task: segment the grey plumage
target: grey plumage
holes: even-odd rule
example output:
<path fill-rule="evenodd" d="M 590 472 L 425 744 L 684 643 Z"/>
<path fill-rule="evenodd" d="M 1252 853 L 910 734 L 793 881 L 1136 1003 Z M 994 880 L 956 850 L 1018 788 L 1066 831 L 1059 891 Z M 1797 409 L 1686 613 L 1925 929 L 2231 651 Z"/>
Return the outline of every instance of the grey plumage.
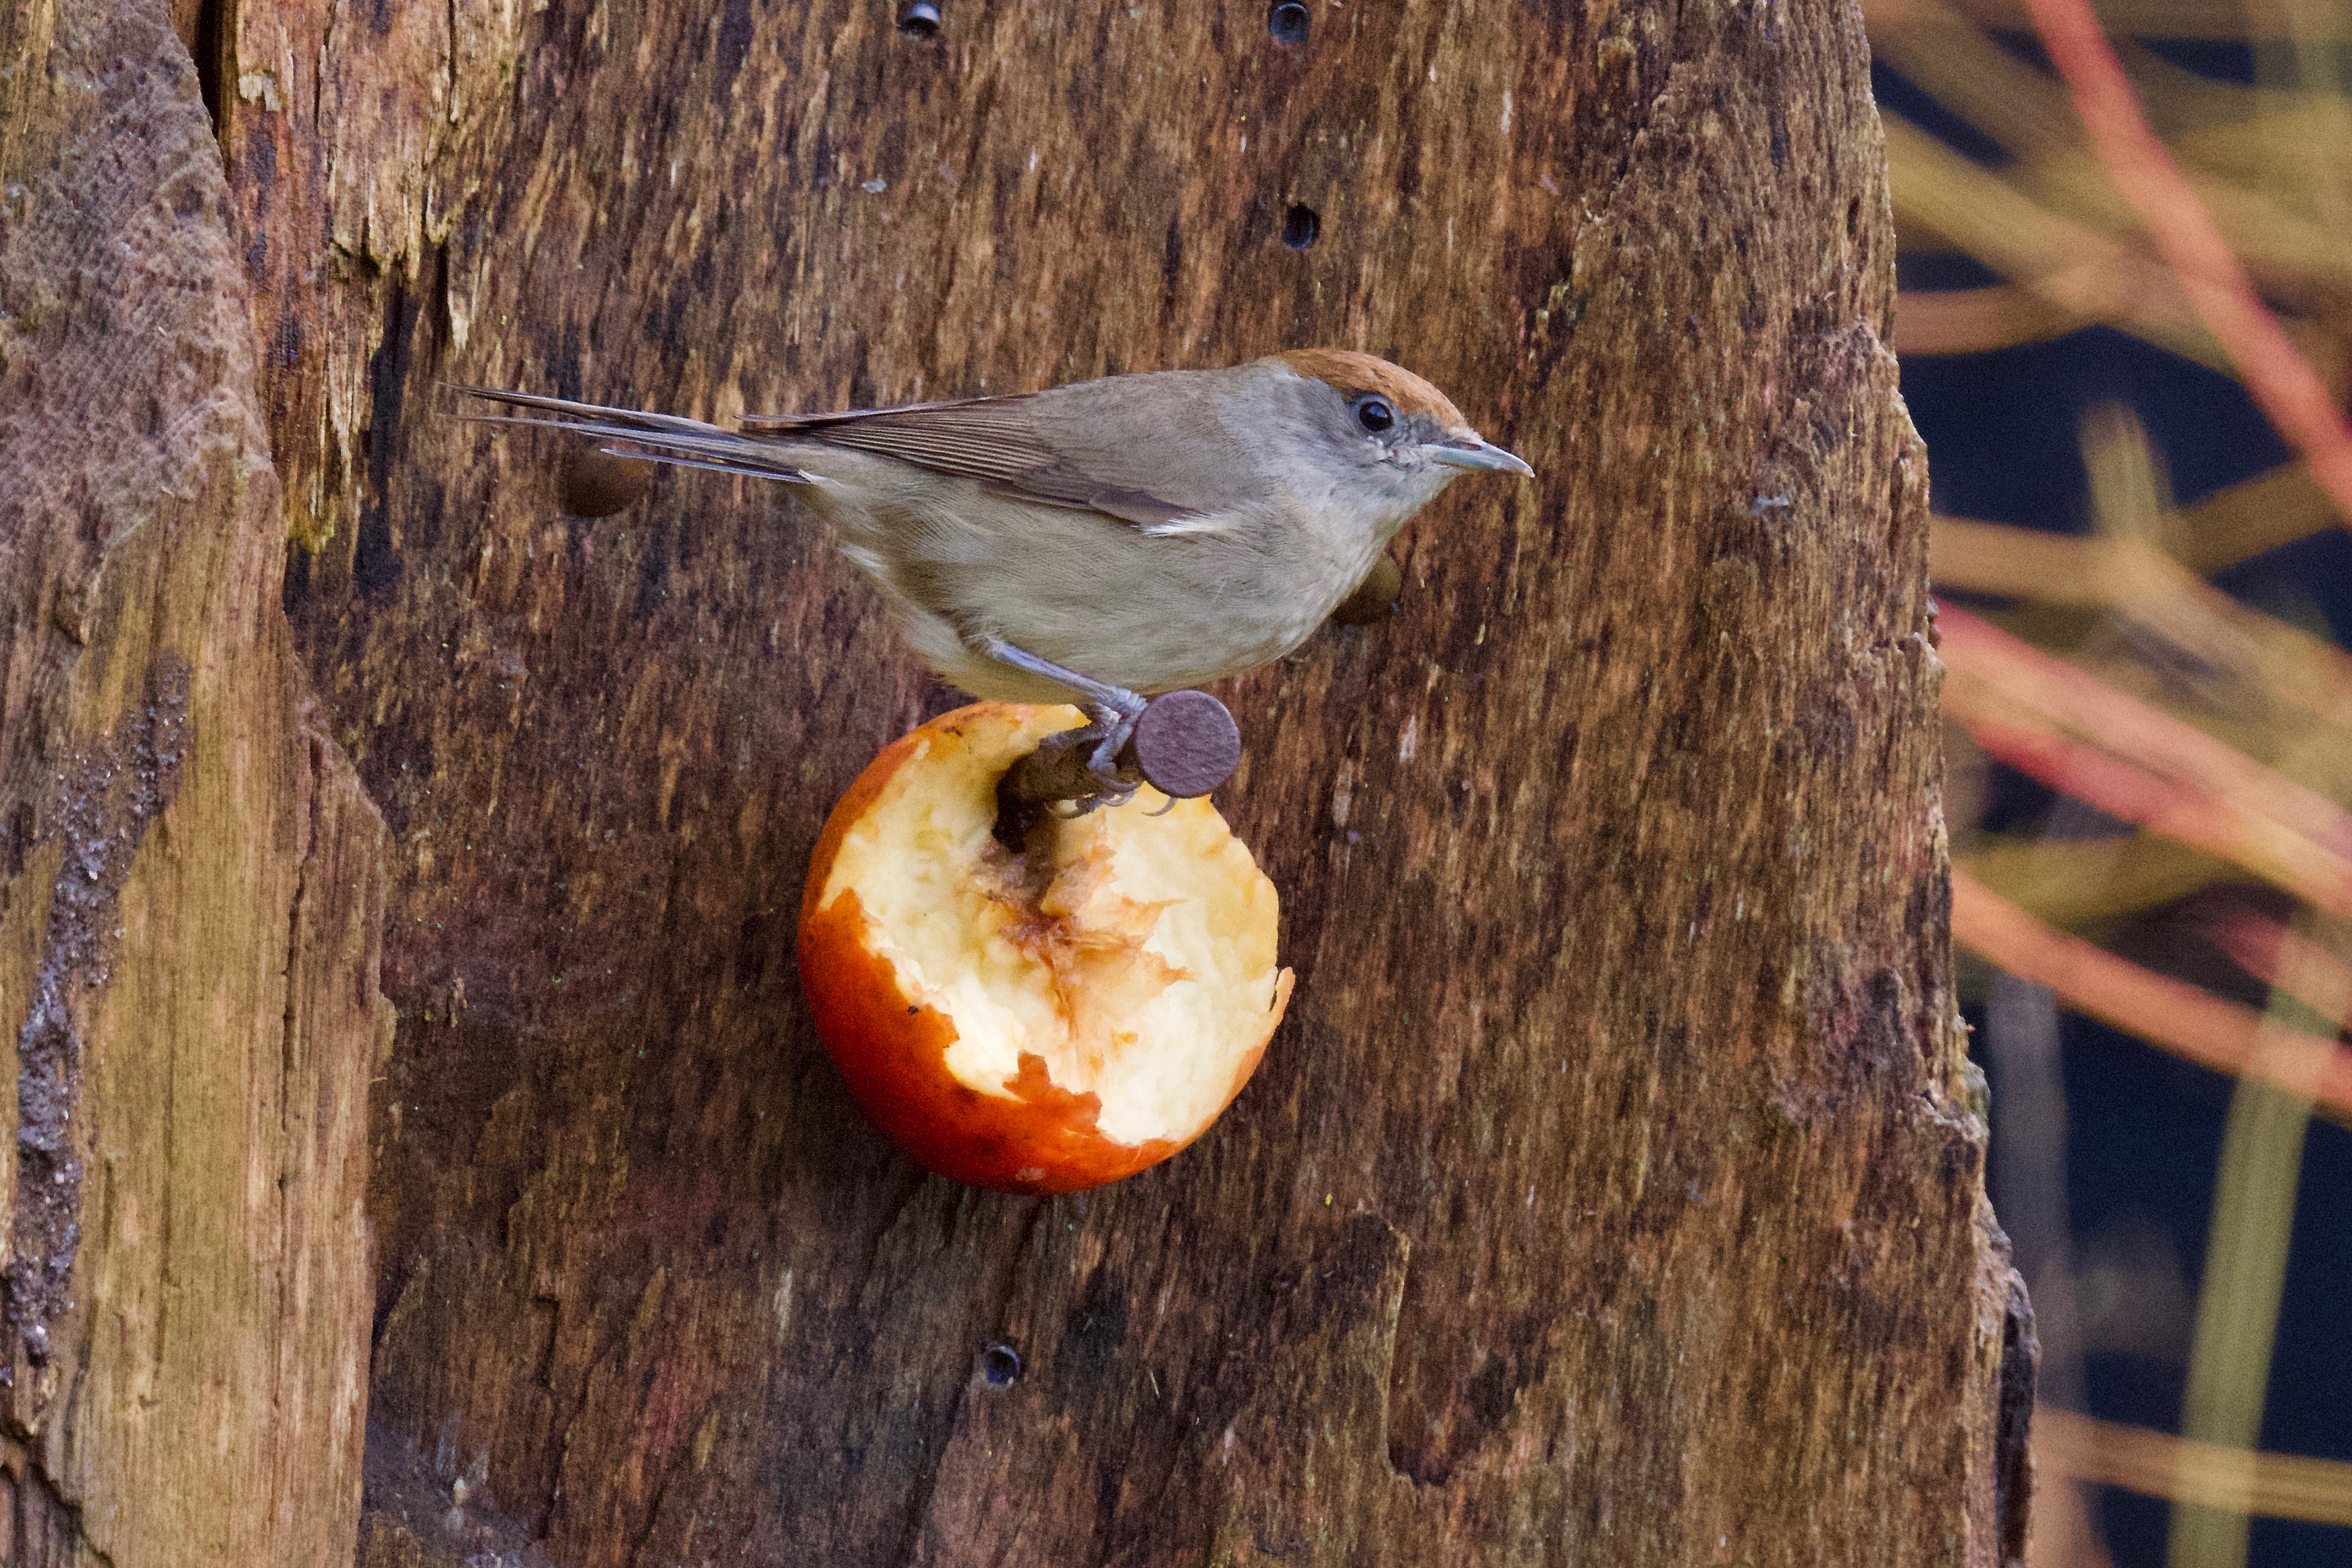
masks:
<path fill-rule="evenodd" d="M 1109 685 L 1145 694 L 1200 684 L 1276 659 L 1309 635 L 1370 568 L 1396 529 L 1466 466 L 1526 468 L 1479 439 L 1436 389 L 1384 361 L 1336 350 L 1307 350 L 1219 371 L 1162 372 L 1108 378 L 1031 393 L 831 413 L 745 416 L 739 431 L 686 418 L 478 387 L 463 391 L 528 413 L 471 416 L 486 423 L 546 425 L 574 433 L 617 455 L 792 483 L 838 530 L 844 550 L 888 591 L 909 643 L 945 677 L 978 696 L 1067 701 L 1066 689 L 986 654 L 992 638 Z M 1363 416 L 1368 398 L 1394 420 L 1373 430 Z"/>

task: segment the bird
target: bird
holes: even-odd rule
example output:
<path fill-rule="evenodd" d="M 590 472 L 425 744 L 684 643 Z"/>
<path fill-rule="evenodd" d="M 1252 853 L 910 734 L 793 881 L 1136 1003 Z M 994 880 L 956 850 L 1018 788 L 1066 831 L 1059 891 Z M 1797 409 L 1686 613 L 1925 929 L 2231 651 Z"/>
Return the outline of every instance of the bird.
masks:
<path fill-rule="evenodd" d="M 1128 798 L 1115 762 L 1150 695 L 1192 687 L 1271 663 L 1302 643 L 1371 570 L 1398 530 L 1464 473 L 1534 474 L 1524 459 L 1484 439 L 1435 385 L 1386 360 L 1349 349 L 1315 348 L 1286 351 L 1225 368 L 1118 374 L 1034 392 L 823 413 L 743 415 L 735 430 L 691 418 L 472 385 L 454 390 L 520 413 L 461 414 L 478 423 L 552 427 L 591 439 L 607 455 L 791 483 L 834 528 L 843 552 L 883 588 L 905 641 L 940 677 L 975 697 L 1027 703 L 1076 701 L 1090 723 L 1070 741 L 1089 747 L 1098 789 L 1079 809 Z"/>

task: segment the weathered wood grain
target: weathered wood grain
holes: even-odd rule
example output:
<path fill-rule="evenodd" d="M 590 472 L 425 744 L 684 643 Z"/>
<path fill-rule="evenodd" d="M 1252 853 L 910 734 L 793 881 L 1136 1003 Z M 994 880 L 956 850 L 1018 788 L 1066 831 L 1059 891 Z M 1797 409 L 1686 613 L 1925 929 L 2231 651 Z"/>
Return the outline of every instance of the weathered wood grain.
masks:
<path fill-rule="evenodd" d="M 0 1556 L 12 1564 L 314 1564 L 349 1559 L 356 1535 L 371 1275 L 362 1213 L 368 1082 L 391 1039 L 390 1011 L 373 988 L 384 894 L 381 820 L 310 711 L 279 601 L 283 530 L 266 435 L 256 412 L 247 304 L 220 162 L 188 57 L 158 3 L 54 6 L 39 0 L 0 21 L 0 1124 L 13 1127 L 0 1316 Z"/>
<path fill-rule="evenodd" d="M 387 301 L 415 298 L 422 268 L 450 244 L 454 225 L 477 194 L 451 152 L 459 134 L 503 125 L 527 7 L 520 0 L 459 0 L 459 4 L 376 3 L 362 8 L 320 0 L 301 4 L 197 0 L 185 26 L 208 73 L 248 274 L 257 390 L 280 472 L 289 533 L 313 548 L 347 525 L 362 494 L 384 483 L 362 450 L 376 394 L 373 365 L 387 330 Z"/>
<path fill-rule="evenodd" d="M 2003 1344 L 2021 1343 L 1983 1196 L 1948 977 L 1921 460 L 1885 350 L 1893 246 L 1858 16 L 1843 5 L 1317 5 L 1303 45 L 1276 44 L 1263 7 L 948 2 L 937 39 L 910 38 L 873 2 L 341 7 L 238 4 L 217 93 L 291 531 L 331 543 L 291 570 L 295 632 L 391 837 L 384 977 L 401 1028 L 375 1113 L 370 1206 L 383 1239 L 365 1562 L 454 1563 L 493 1548 L 576 1563 L 1993 1563 L 2021 1549 L 2022 1504 L 1996 1439 Z M 789 498 L 688 474 L 601 522 L 555 510 L 556 447 L 430 419 L 440 378 L 533 386 L 709 416 L 999 390 L 1315 343 L 1373 349 L 1425 373 L 1539 469 L 1539 490 L 1459 486 L 1406 541 L 1403 609 L 1227 688 L 1251 751 L 1222 800 L 1284 891 L 1299 999 L 1252 1089 L 1194 1150 L 1118 1188 L 1048 1202 L 971 1194 L 923 1177 L 861 1124 L 809 1033 L 788 955 L 803 862 L 829 801 L 885 739 L 941 705 Z M 1016 1381 L 981 1375 L 990 1343 L 1020 1353 Z"/>

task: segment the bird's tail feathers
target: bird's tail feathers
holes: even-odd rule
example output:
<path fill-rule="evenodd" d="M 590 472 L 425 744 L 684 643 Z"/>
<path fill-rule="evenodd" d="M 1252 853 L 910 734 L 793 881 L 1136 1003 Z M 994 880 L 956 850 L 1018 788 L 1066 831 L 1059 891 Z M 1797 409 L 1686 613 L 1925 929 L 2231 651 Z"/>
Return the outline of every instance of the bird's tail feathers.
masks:
<path fill-rule="evenodd" d="M 602 451 L 617 456 L 641 458 L 667 465 L 786 482 L 806 482 L 807 475 L 776 453 L 772 443 L 690 418 L 604 406 L 542 395 L 452 383 L 455 391 L 487 401 L 531 411 L 548 417 L 512 414 L 459 413 L 451 416 L 464 422 L 562 430 L 594 440 Z"/>

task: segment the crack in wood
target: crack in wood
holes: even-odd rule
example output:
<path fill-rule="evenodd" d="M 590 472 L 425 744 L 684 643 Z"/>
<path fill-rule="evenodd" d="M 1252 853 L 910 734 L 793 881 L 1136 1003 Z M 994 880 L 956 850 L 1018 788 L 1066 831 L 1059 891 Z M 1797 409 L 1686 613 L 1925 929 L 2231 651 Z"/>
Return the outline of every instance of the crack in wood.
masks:
<path fill-rule="evenodd" d="M 4 1496 L 7 1534 L 0 1542 L 0 1560 L 14 1568 L 114 1568 L 114 1558 L 91 1539 L 86 1529 L 83 1506 L 67 1496 L 47 1471 L 35 1450 L 15 1435 L 0 1436 L 0 1496 Z"/>

